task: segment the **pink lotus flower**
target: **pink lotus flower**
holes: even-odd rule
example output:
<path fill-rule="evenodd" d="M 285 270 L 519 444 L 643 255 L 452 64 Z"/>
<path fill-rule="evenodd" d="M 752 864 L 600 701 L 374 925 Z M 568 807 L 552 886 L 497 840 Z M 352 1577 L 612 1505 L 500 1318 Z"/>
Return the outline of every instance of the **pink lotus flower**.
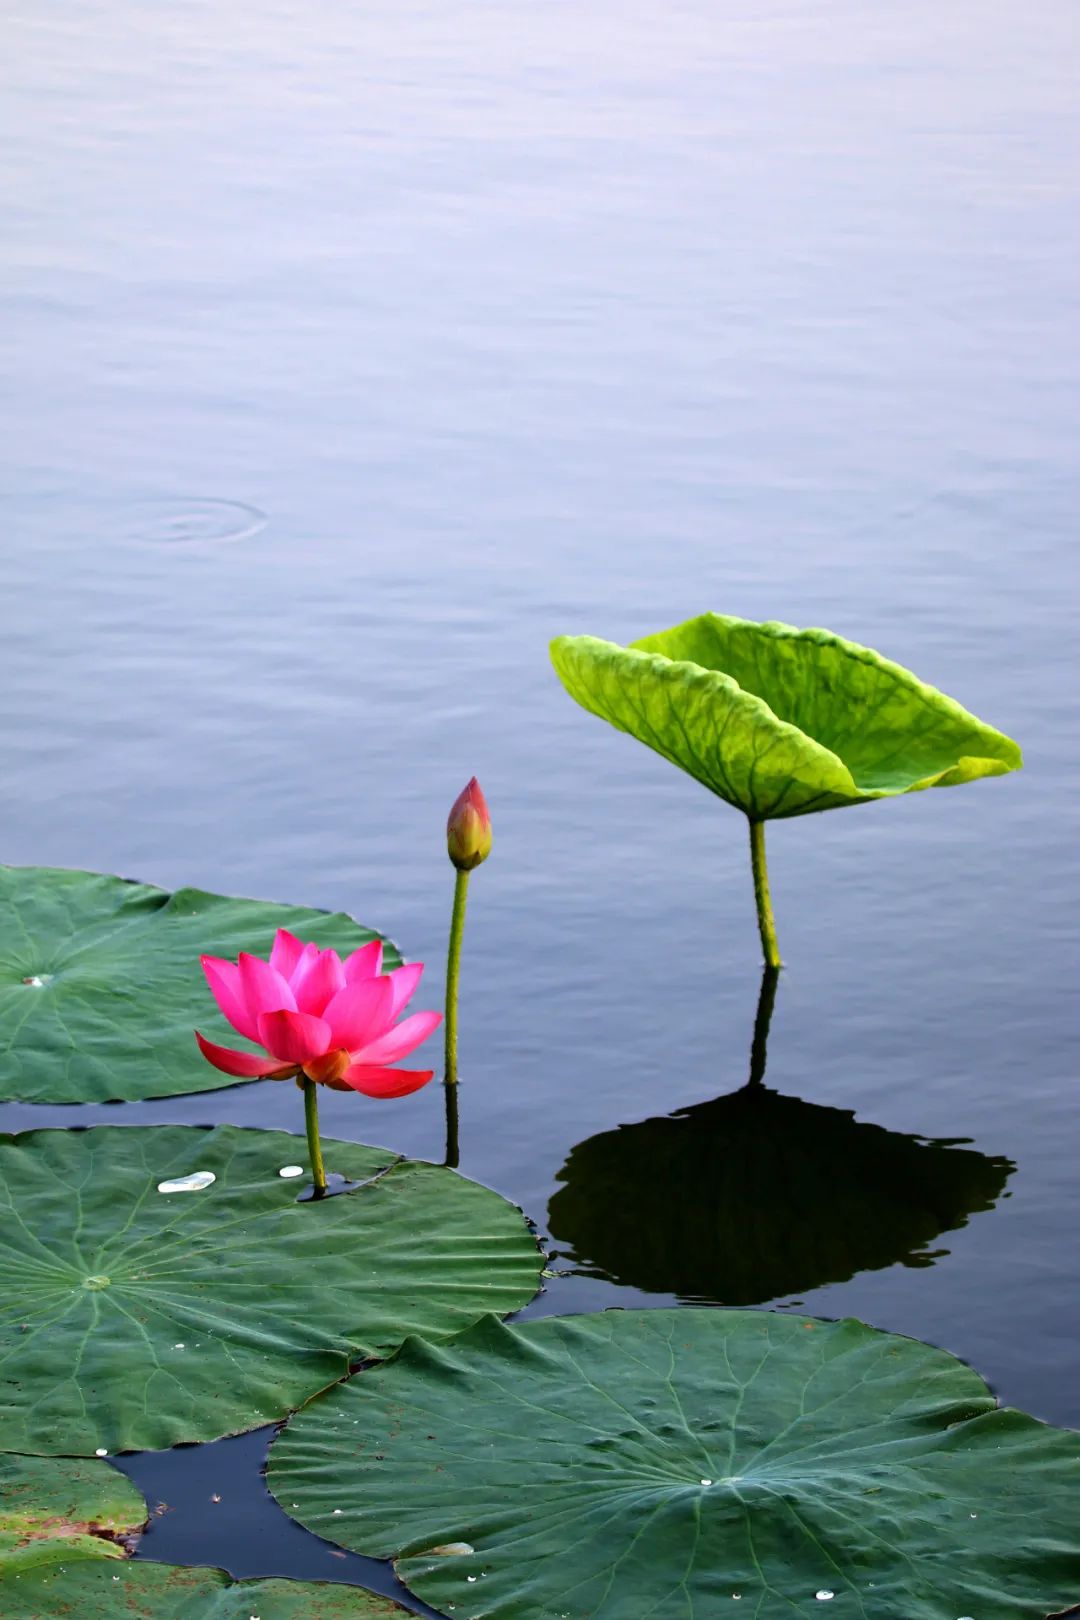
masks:
<path fill-rule="evenodd" d="M 416 990 L 424 964 L 413 964 L 382 974 L 382 942 L 373 941 L 342 960 L 333 949 L 322 950 L 278 929 L 269 962 L 242 951 L 237 962 L 207 956 L 200 960 L 220 1011 L 240 1035 L 264 1048 L 258 1053 L 219 1046 L 195 1032 L 203 1056 L 223 1073 L 244 1078 L 287 1078 L 302 1075 L 338 1090 L 355 1090 L 374 1097 L 389 1098 L 410 1094 L 431 1080 L 433 1071 L 407 1071 L 390 1066 L 410 1053 L 439 1026 L 441 1014 L 418 1012 L 398 1023 L 393 1022 Z"/>

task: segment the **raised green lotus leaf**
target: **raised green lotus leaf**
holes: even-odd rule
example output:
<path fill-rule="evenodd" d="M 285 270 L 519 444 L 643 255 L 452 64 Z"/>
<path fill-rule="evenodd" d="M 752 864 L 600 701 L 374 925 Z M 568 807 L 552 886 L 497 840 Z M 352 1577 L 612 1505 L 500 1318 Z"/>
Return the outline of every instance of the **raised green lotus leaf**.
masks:
<path fill-rule="evenodd" d="M 1011 771 L 1022 764 L 1018 745 L 900 666 L 869 649 L 824 630 L 802 630 L 777 622 L 759 623 L 708 613 L 624 647 L 588 636 L 556 638 L 551 647 L 555 667 L 568 691 L 582 706 L 649 745 L 753 820 L 789 817 Z"/>
<path fill-rule="evenodd" d="M 0 1099 L 61 1104 L 143 1099 L 209 1090 L 229 1082 L 201 1059 L 193 1039 L 194 1023 L 214 1042 L 231 1041 L 233 1032 L 213 1007 L 198 960 L 202 952 L 234 959 L 241 950 L 267 955 L 278 927 L 346 952 L 378 936 L 343 914 L 216 895 L 189 888 L 172 893 L 112 876 L 60 869 L 0 867 Z M 399 966 L 400 956 L 387 944 L 385 966 Z"/>
<path fill-rule="evenodd" d="M 889 1265 L 928 1266 L 943 1252 L 932 1247 L 940 1234 L 965 1225 L 969 1215 L 991 1209 L 1003 1191 L 1012 1163 L 948 1141 L 929 1140 L 856 1120 L 853 1112 L 811 1103 L 761 1086 L 749 1086 L 714 1100 L 598 1134 L 574 1147 L 558 1178 L 563 1184 L 550 1201 L 548 1227 L 559 1248 L 558 1259 L 577 1273 L 695 1302 L 749 1305 L 796 1295 Z"/>
<path fill-rule="evenodd" d="M 763 914 L 768 902 L 760 824 L 770 819 L 787 818 L 934 787 L 949 786 L 1018 769 L 1023 761 L 1017 744 L 902 667 L 865 647 L 822 629 L 800 630 L 779 622 L 759 623 L 708 613 L 625 647 L 589 636 L 559 636 L 550 647 L 555 670 L 570 695 L 586 709 L 642 741 L 746 815 L 755 831 L 755 874 L 766 961 L 779 966 L 774 937 L 770 951 Z"/>
<path fill-rule="evenodd" d="M 774 1620 L 822 1614 L 861 1620 L 1037 1620 L 1080 1599 L 1080 1437 L 998 1406 L 978 1374 L 940 1350 L 861 1325 L 749 1311 L 679 1309 L 611 1312 L 507 1326 L 488 1319 L 447 1344 L 409 1340 L 392 1360 L 332 1389 L 295 1415 L 271 1448 L 268 1481 L 287 1511 L 321 1535 L 368 1554 L 394 1557 L 400 1577 L 415 1594 L 458 1619 L 679 1620 L 736 1613 Z"/>
<path fill-rule="evenodd" d="M 147 1517 L 147 1506 L 134 1484 L 104 1461 L 0 1454 L 0 1594 L 10 1578 L 40 1564 L 76 1558 L 112 1561 L 127 1557 Z M 10 1614 L 10 1609 L 2 1604 L 0 1613 Z"/>
<path fill-rule="evenodd" d="M 273 1579 L 235 1581 L 221 1570 L 172 1566 L 139 1560 L 110 1565 L 66 1557 L 62 1563 L 37 1567 L 20 1575 L 0 1576 L 0 1611 L 6 1620 L 392 1620 L 402 1620 L 407 1612 L 388 1598 L 346 1585 Z"/>
<path fill-rule="evenodd" d="M 0 1443 L 15 1452 L 92 1455 L 207 1440 L 281 1419 L 296 1405 L 346 1373 L 352 1360 L 388 1354 L 407 1334 L 450 1335 L 489 1311 L 508 1313 L 524 1305 L 537 1289 L 542 1259 L 522 1213 L 496 1194 L 441 1167 L 398 1160 L 386 1150 L 335 1141 L 324 1144 L 328 1169 L 368 1185 L 322 1201 L 297 1203 L 297 1181 L 278 1172 L 304 1158 L 302 1137 L 224 1126 L 100 1127 L 84 1131 L 44 1130 L 0 1138 Z M 188 1190 L 160 1191 L 190 1179 Z"/>

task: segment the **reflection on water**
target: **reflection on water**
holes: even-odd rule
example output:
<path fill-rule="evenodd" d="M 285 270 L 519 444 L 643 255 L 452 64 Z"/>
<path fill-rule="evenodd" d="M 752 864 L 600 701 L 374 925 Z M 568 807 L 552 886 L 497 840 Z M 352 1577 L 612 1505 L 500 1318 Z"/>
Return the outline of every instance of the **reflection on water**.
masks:
<path fill-rule="evenodd" d="M 558 1178 L 563 1184 L 549 1205 L 549 1230 L 576 1273 L 690 1301 L 751 1305 L 806 1292 L 890 1265 L 927 1266 L 948 1250 L 930 1248 L 939 1236 L 996 1204 L 1015 1165 L 959 1144 L 891 1131 L 856 1119 L 854 1112 L 783 1095 L 764 1086 L 767 1038 L 778 975 L 764 970 L 747 1084 L 734 1094 L 595 1135 L 574 1147 Z"/>

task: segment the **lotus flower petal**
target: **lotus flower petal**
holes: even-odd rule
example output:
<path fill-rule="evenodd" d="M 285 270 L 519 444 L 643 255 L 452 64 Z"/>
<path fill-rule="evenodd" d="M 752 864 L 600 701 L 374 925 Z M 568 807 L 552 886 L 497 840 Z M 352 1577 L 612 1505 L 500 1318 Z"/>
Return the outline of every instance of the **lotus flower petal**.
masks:
<path fill-rule="evenodd" d="M 316 951 L 313 957 L 303 960 L 295 972 L 291 984 L 298 1011 L 321 1016 L 330 1000 L 345 986 L 345 973 L 340 959 L 334 950 Z"/>
<path fill-rule="evenodd" d="M 257 1022 L 261 1013 L 283 1009 L 296 1011 L 296 1001 L 290 986 L 281 974 L 262 959 L 241 951 L 238 960 L 241 987 L 248 1013 Z"/>
<path fill-rule="evenodd" d="M 208 984 L 221 1012 L 237 1032 L 246 1038 L 254 1041 L 258 1040 L 256 1018 L 249 1013 L 245 999 L 238 965 L 224 959 L 204 955 L 200 959 Z"/>
<path fill-rule="evenodd" d="M 331 1046 L 330 1025 L 321 1018 L 300 1012 L 281 1010 L 261 1014 L 259 1020 L 259 1038 L 273 1056 L 282 1063 L 301 1065 L 313 1058 L 323 1055 Z"/>
<path fill-rule="evenodd" d="M 215 1068 L 229 1075 L 246 1078 L 265 1077 L 281 1069 L 282 1065 L 274 1058 L 264 1053 L 255 1054 L 225 1047 L 209 1041 L 196 1030 L 195 1035 L 202 1054 Z"/>
<path fill-rule="evenodd" d="M 375 1098 L 389 1099 L 406 1095 L 420 1089 L 433 1078 L 433 1071 L 410 1071 L 375 1065 L 355 1063 L 345 1072 L 344 1084 L 350 1089 Z"/>
<path fill-rule="evenodd" d="M 278 928 L 270 956 L 270 964 L 289 981 L 298 964 L 305 947 L 297 937 L 284 928 Z"/>
<path fill-rule="evenodd" d="M 393 992 L 393 1006 L 392 1017 L 396 1017 L 404 1008 L 415 992 L 424 971 L 424 965 L 420 963 L 411 963 L 394 970 L 385 976 L 392 986 Z"/>
<path fill-rule="evenodd" d="M 415 1013 L 400 1022 L 379 1038 L 361 1048 L 353 1048 L 354 1063 L 368 1065 L 385 1065 L 392 1064 L 405 1057 L 432 1034 L 442 1021 L 442 1014 L 432 1011 Z"/>
<path fill-rule="evenodd" d="M 325 1018 L 330 1030 L 333 1044 L 354 1052 L 382 1036 L 391 1024 L 394 1014 L 394 992 L 390 976 L 381 976 L 351 984 L 340 990 L 326 1008 Z"/>
<path fill-rule="evenodd" d="M 383 946 L 381 940 L 373 940 L 368 944 L 355 950 L 345 959 L 344 966 L 346 982 L 350 984 L 379 975 L 382 967 Z"/>

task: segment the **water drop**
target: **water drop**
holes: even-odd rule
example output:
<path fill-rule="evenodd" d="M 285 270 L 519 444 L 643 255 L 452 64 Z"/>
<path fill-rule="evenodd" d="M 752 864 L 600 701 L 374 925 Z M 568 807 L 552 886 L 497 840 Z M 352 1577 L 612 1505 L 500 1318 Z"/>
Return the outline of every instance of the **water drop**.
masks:
<path fill-rule="evenodd" d="M 467 1575 L 466 1579 L 468 1583 L 475 1583 L 477 1577 L 474 1575 Z"/>
<path fill-rule="evenodd" d="M 973 1512 L 974 1513 L 970 1513 L 969 1517 L 973 1520 L 977 1518 L 977 1514 Z"/>
<path fill-rule="evenodd" d="M 46 986 L 52 979 L 54 975 L 48 974 L 34 974 L 23 978 L 22 982 L 24 986 L 39 988 Z"/>
<path fill-rule="evenodd" d="M 339 1509 L 333 1509 L 333 1516 L 340 1516 L 343 1510 Z"/>
<path fill-rule="evenodd" d="M 186 1347 L 184 1343 L 180 1342 L 175 1344 L 174 1348 L 178 1350 L 184 1350 Z"/>
<path fill-rule="evenodd" d="M 826 1589 L 821 1589 L 815 1593 L 815 1598 L 819 1601 L 828 1601 L 833 1599 L 835 1595 L 833 1591 Z"/>
<path fill-rule="evenodd" d="M 711 1486 L 713 1483 L 712 1479 L 706 1478 L 701 1478 L 700 1483 L 703 1486 Z"/>
<path fill-rule="evenodd" d="M 279 1177 L 289 1179 L 304 1175 L 304 1166 L 294 1165 L 287 1165 L 278 1170 Z"/>
<path fill-rule="evenodd" d="M 98 1457 L 104 1457 L 108 1455 L 108 1452 L 106 1448 L 97 1448 L 94 1454 Z"/>
<path fill-rule="evenodd" d="M 168 1179 L 158 1183 L 157 1189 L 159 1193 L 168 1194 L 198 1190 L 202 1190 L 216 1181 L 216 1175 L 212 1172 L 203 1170 L 184 1176 L 172 1179 Z"/>

